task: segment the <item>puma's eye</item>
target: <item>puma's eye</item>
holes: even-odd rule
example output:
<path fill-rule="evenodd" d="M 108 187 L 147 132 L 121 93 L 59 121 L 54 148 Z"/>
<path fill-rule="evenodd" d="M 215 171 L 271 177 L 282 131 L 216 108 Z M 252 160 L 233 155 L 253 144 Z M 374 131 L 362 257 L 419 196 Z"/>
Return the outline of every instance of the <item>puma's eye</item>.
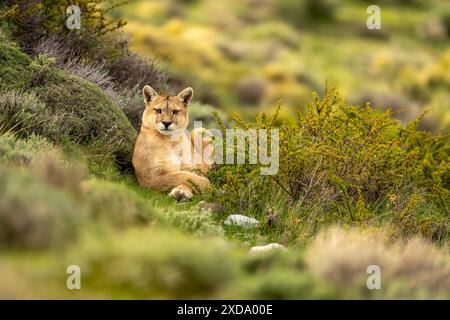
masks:
<path fill-rule="evenodd" d="M 162 112 L 162 110 L 160 109 L 155 108 L 153 109 L 156 113 L 161 114 Z"/>
<path fill-rule="evenodd" d="M 173 114 L 175 115 L 179 113 L 181 111 L 179 110 L 173 110 Z"/>

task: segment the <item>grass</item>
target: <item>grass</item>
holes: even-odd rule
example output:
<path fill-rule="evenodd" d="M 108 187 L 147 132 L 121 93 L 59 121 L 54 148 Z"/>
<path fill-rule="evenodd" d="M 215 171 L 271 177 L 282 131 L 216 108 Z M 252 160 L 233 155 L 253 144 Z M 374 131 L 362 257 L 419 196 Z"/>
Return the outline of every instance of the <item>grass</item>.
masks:
<path fill-rule="evenodd" d="M 133 177 L 117 171 L 114 175 L 99 177 L 89 171 L 75 179 L 70 167 L 60 161 L 60 170 L 69 174 L 52 174 L 53 180 L 47 180 L 46 167 L 51 166 L 48 156 L 43 158 L 41 153 L 54 153 L 54 146 L 47 150 L 34 148 L 43 141 L 25 140 L 8 135 L 1 138 L 1 150 L 10 149 L 7 155 L 26 152 L 28 161 L 14 161 L 15 157 L 5 156 L 1 158 L 1 178 L 5 187 L 0 207 L 2 248 L 1 259 L 2 277 L 11 281 L 1 281 L 0 290 L 3 297 L 88 298 L 258 298 L 262 299 L 323 298 L 429 297 L 446 298 L 445 282 L 448 265 L 447 249 L 439 249 L 420 240 L 394 240 L 396 233 L 381 232 L 375 229 L 336 228 L 326 232 L 322 223 L 318 237 L 310 236 L 301 241 L 291 242 L 287 253 L 282 252 L 265 255 L 247 255 L 251 245 L 270 243 L 276 235 L 289 234 L 305 235 L 305 231 L 289 232 L 281 225 L 276 224 L 276 232 L 265 224 L 259 229 L 243 231 L 238 228 L 223 226 L 224 215 L 203 211 L 198 208 L 198 198 L 187 204 L 177 204 L 166 195 L 140 188 Z M 362 267 L 369 263 L 382 263 L 387 272 L 383 285 L 388 289 L 381 294 L 364 289 L 366 274 Z M 64 287 L 67 274 L 63 271 L 71 264 L 80 265 L 82 272 L 82 290 L 78 292 L 70 291 Z M 352 278 L 351 283 L 342 284 L 350 267 Z M 26 221 L 27 229 L 17 229 L 18 221 Z M 18 214 L 24 212 L 24 220 L 18 220 Z M 361 250 L 365 255 L 354 254 L 355 250 Z M 54 180 L 57 176 L 63 177 L 63 182 Z M 67 183 L 67 176 L 76 181 Z M 40 159 L 46 159 L 44 169 Z M 10 225 L 7 218 L 17 222 Z"/>

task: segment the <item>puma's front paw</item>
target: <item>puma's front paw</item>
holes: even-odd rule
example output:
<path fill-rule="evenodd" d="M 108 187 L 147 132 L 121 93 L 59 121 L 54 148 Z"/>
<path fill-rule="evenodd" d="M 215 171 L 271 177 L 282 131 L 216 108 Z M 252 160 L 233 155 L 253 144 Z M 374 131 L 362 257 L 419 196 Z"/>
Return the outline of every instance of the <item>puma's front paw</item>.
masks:
<path fill-rule="evenodd" d="M 195 128 L 191 131 L 190 135 L 191 141 L 194 146 L 199 147 L 200 143 L 203 148 L 213 143 L 213 134 L 208 130 L 204 128 Z"/>
<path fill-rule="evenodd" d="M 173 189 L 172 190 L 169 194 L 170 196 L 180 202 L 181 202 L 189 200 L 193 197 L 193 193 L 190 191 L 180 187 L 177 187 Z"/>

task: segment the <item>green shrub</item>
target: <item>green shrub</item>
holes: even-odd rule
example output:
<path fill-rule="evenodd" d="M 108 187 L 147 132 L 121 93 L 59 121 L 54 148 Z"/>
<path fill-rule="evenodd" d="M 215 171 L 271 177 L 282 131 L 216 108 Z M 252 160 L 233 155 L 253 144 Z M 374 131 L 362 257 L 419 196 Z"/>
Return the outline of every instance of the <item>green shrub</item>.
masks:
<path fill-rule="evenodd" d="M 68 161 L 44 139 L 33 135 L 26 140 L 22 140 L 10 134 L 0 135 L 0 177 L 2 198 L 0 202 L 0 240 L 6 245 L 30 248 L 43 248 L 63 244 L 68 240 L 74 240 L 81 230 L 78 226 L 90 227 L 91 223 L 108 228 L 113 227 L 117 229 L 163 220 L 153 207 L 126 185 L 107 181 L 94 179 L 84 180 L 85 173 L 84 168 L 75 161 Z"/>
<path fill-rule="evenodd" d="M 58 121 L 60 136 L 66 135 L 73 141 L 88 144 L 94 142 L 103 146 L 108 153 L 116 155 L 119 163 L 125 164 L 130 162 L 133 145 L 136 137 L 136 132 L 120 109 L 101 89 L 94 85 L 77 77 L 71 76 L 61 71 L 55 71 L 51 78 L 42 86 L 36 89 L 36 94 L 40 101 L 43 101 L 48 107 L 49 116 Z"/>
<path fill-rule="evenodd" d="M 0 43 L 0 90 L 11 89 L 18 89 L 28 84 L 31 79 L 31 71 L 29 67 L 32 61 L 27 55 L 22 52 L 8 40 L 2 40 Z"/>
<path fill-rule="evenodd" d="M 44 83 L 48 78 L 52 70 L 52 67 L 55 65 L 56 59 L 45 55 L 40 55 L 30 64 L 30 68 L 32 72 L 31 85 L 34 86 L 38 86 Z"/>
<path fill-rule="evenodd" d="M 14 135 L 10 134 L 6 134 L 0 135 L 0 162 L 2 163 L 20 165 L 28 165 L 35 159 L 38 154 L 48 152 L 53 148 L 51 144 L 44 138 L 38 136 L 32 135 L 26 140 L 17 139 Z"/>
<path fill-rule="evenodd" d="M 171 225 L 190 234 L 194 234 L 200 236 L 221 236 L 225 234 L 221 226 L 215 221 L 212 213 L 203 211 L 196 211 L 193 209 L 189 210 L 169 210 L 165 215 Z"/>
<path fill-rule="evenodd" d="M 325 0 L 278 0 L 274 2 L 275 9 L 283 20 L 286 20 L 293 25 L 297 27 L 305 27 L 312 23 L 319 21 L 324 21 L 329 22 L 335 20 L 335 10 L 336 5 L 335 1 Z"/>
<path fill-rule="evenodd" d="M 239 289 L 244 298 L 261 299 L 300 299 L 308 298 L 308 291 L 310 291 L 309 298 L 315 299 L 326 298 L 325 294 L 331 287 L 327 286 L 318 278 L 311 277 L 310 271 L 306 268 L 303 251 L 296 248 L 290 248 L 289 251 L 271 251 L 263 253 L 253 254 L 247 255 L 243 261 L 242 266 L 245 275 Z M 337 298 L 336 291 L 334 297 Z"/>
<path fill-rule="evenodd" d="M 23 247 L 33 249 L 40 249 L 64 243 L 73 238 L 81 218 L 86 215 L 86 210 L 75 202 L 73 198 L 63 192 L 40 181 L 28 173 L 18 172 L 0 165 L 0 192 L 2 196 L 0 200 L 0 242 L 3 247 Z"/>
<path fill-rule="evenodd" d="M 26 139 L 21 139 L 10 133 L 0 135 L 0 163 L 7 164 L 11 170 L 24 169 L 32 173 L 43 182 L 59 189 L 67 189 L 74 192 L 78 192 L 80 183 L 86 175 L 84 164 L 72 159 L 69 161 L 69 157 L 64 156 L 61 151 L 48 142 L 45 138 L 33 134 Z"/>
<path fill-rule="evenodd" d="M 105 222 L 116 226 L 122 228 L 135 224 L 142 224 L 145 222 L 157 219 L 159 217 L 153 208 L 147 204 L 144 200 L 124 185 L 106 181 L 92 179 L 82 183 L 82 190 L 84 195 L 84 199 L 87 203 L 91 217 L 99 222 Z"/>
<path fill-rule="evenodd" d="M 374 220 L 394 220 L 405 231 L 413 229 L 402 222 L 415 221 L 416 229 L 429 239 L 446 240 L 449 234 L 448 201 L 450 192 L 448 184 L 449 168 L 449 149 L 448 138 L 418 131 L 416 122 L 404 127 L 392 119 L 390 111 L 380 112 L 368 107 L 358 107 L 345 104 L 333 89 L 326 91 L 322 100 L 315 94 L 306 114 L 300 114 L 294 124 L 284 123 L 278 128 L 280 132 L 279 169 L 278 174 L 271 176 L 260 176 L 260 166 L 250 165 L 223 165 L 211 172 L 210 177 L 216 187 L 213 195 L 231 210 L 248 213 L 261 217 L 265 215 L 268 209 L 280 207 L 279 214 L 281 222 L 292 226 L 295 219 L 302 219 L 302 226 L 309 223 L 303 219 L 314 219 L 317 223 L 339 221 L 351 223 L 363 223 Z M 254 123 L 246 123 L 236 116 L 232 119 L 239 128 L 274 128 L 276 116 L 260 114 Z M 420 196 L 418 203 L 428 203 L 428 207 L 408 205 L 414 196 Z M 403 202 L 393 210 L 389 199 L 404 198 Z M 404 209 L 408 211 L 407 218 L 396 219 Z M 432 226 L 428 227 L 431 220 Z"/>
<path fill-rule="evenodd" d="M 254 275 L 244 279 L 244 283 L 239 287 L 238 294 L 242 294 L 242 298 L 257 299 L 281 300 L 292 299 L 340 299 L 338 291 L 325 282 L 312 277 L 309 272 L 282 268 L 273 268 L 264 273 Z M 237 298 L 235 297 L 230 294 L 230 297 Z"/>
<path fill-rule="evenodd" d="M 92 146 L 92 150 L 116 159 L 119 164 L 124 167 L 130 166 L 132 149 L 136 136 L 136 132 L 116 103 L 97 86 L 89 82 L 52 67 L 53 59 L 45 56 L 41 56 L 33 62 L 10 44 L 2 44 L 0 48 L 0 77 L 7 77 L 0 82 L 0 125 L 24 135 L 28 135 L 32 133 L 41 135 L 53 142 L 60 143 L 67 141 L 74 143 Z"/>
<path fill-rule="evenodd" d="M 74 3 L 69 0 L 58 1 L 44 0 L 6 0 L 2 11 L 2 18 L 13 25 L 15 33 L 26 46 L 49 34 L 53 33 L 70 32 L 66 27 L 66 9 Z M 99 0 L 80 0 L 75 3 L 80 7 L 82 14 L 82 29 L 79 33 L 86 37 L 93 35 L 97 37 L 120 28 L 126 24 L 121 20 L 109 20 L 108 12 L 126 2 L 115 0 L 111 1 Z M 96 49 L 94 40 L 90 45 L 95 47 L 84 47 L 83 49 Z M 73 35 L 78 35 L 74 31 Z"/>
<path fill-rule="evenodd" d="M 166 80 L 166 74 L 162 72 L 154 61 L 142 57 L 130 51 L 128 47 L 128 40 L 118 31 L 126 24 L 123 20 L 111 18 L 110 11 L 130 1 L 128 0 L 114 0 L 110 1 L 100 0 L 82 0 L 75 3 L 81 8 L 81 30 L 69 30 L 66 26 L 67 15 L 65 10 L 74 2 L 69 0 L 58 1 L 40 0 L 8 0 L 0 10 L 0 16 L 4 22 L 2 26 L 11 32 L 26 52 L 35 56 L 42 54 L 48 54 L 62 62 L 66 63 L 70 61 L 82 65 L 89 65 L 94 68 L 99 65 L 103 66 L 112 83 L 110 85 L 125 89 L 133 89 L 149 84 L 156 88 L 161 88 Z"/>
<path fill-rule="evenodd" d="M 163 232 L 142 228 L 127 231 L 117 234 L 104 234 L 99 238 L 87 238 L 81 245 L 77 245 L 69 256 L 68 261 L 75 262 L 83 269 L 84 288 L 120 288 L 122 296 L 130 294 L 135 297 L 146 298 L 211 298 L 226 284 L 236 276 L 237 268 L 236 261 L 223 242 L 212 240 L 207 244 L 203 241 L 168 231 Z"/>

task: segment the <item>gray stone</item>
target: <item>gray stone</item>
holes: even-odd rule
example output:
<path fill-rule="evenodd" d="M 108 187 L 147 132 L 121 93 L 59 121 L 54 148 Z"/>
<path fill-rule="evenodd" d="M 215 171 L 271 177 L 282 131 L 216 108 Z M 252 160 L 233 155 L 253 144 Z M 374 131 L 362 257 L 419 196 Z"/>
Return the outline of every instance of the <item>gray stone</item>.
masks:
<path fill-rule="evenodd" d="M 252 253 L 257 253 L 274 251 L 276 250 L 287 251 L 287 250 L 284 246 L 277 243 L 272 243 L 267 245 L 261 246 L 255 246 L 251 248 L 249 252 Z"/>
<path fill-rule="evenodd" d="M 228 216 L 224 222 L 225 225 L 231 226 L 233 225 L 242 227 L 246 229 L 255 227 L 259 225 L 259 221 L 251 217 L 246 216 L 242 215 L 235 214 Z"/>

